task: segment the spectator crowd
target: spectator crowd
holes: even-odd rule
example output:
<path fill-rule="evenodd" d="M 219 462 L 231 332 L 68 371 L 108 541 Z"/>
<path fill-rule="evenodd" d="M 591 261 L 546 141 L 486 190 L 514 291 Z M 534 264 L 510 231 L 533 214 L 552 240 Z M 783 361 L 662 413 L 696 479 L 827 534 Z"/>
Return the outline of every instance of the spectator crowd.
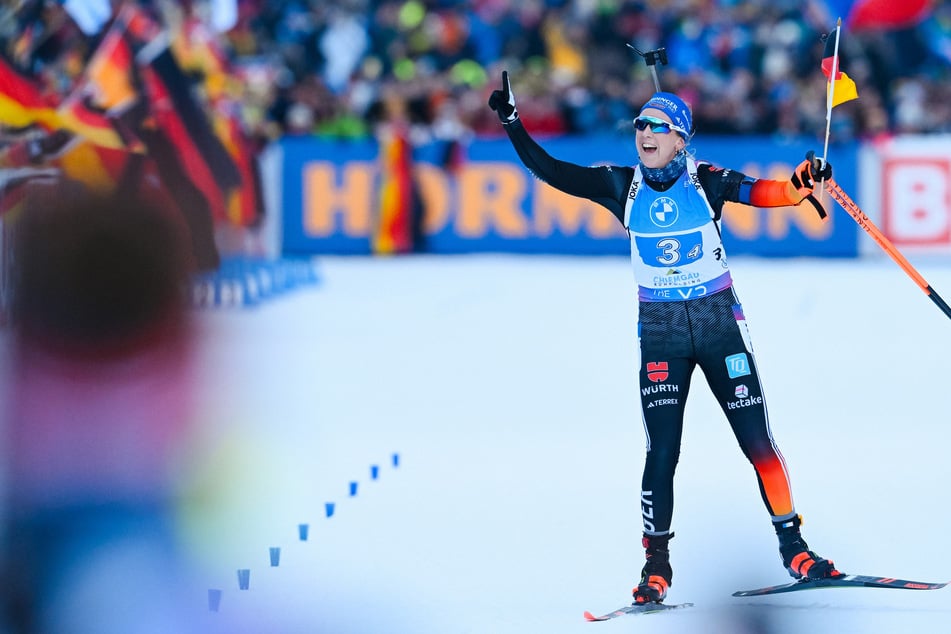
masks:
<path fill-rule="evenodd" d="M 923 0 L 889 4 L 884 0 L 475 0 L 137 0 L 161 15 L 210 13 L 215 3 L 232 3 L 236 20 L 219 35 L 239 87 L 245 125 L 259 147 L 286 134 L 356 139 L 374 134 L 376 124 L 400 112 L 417 142 L 432 138 L 454 140 L 501 133 L 485 101 L 507 68 L 520 100 L 520 114 L 534 132 L 554 134 L 614 133 L 629 125 L 633 114 L 655 89 L 648 66 L 630 47 L 645 51 L 664 49 L 669 64 L 656 66 L 663 89 L 679 93 L 694 107 L 696 128 L 706 134 L 822 135 L 825 131 L 825 79 L 820 70 L 824 35 L 833 30 L 838 16 L 845 19 L 840 44 L 842 67 L 857 84 L 860 99 L 837 108 L 833 123 L 834 140 L 873 139 L 893 134 L 948 132 L 951 122 L 951 3 Z M 52 83 L 69 83 L 95 45 L 69 24 L 59 0 L 20 0 L 6 7 L 0 21 L 7 56 L 16 57 L 16 48 L 29 48 L 31 73 L 61 73 Z M 861 4 L 886 6 L 884 13 L 903 13 L 903 20 L 852 27 L 847 14 Z M 43 5 L 45 25 L 30 25 L 40 37 L 24 38 L 23 7 Z M 113 10 L 130 0 L 109 0 Z"/>
<path fill-rule="evenodd" d="M 387 100 L 400 99 L 416 137 L 460 138 L 501 133 L 495 117 L 484 104 L 505 68 L 513 79 L 521 116 L 535 133 L 578 134 L 618 132 L 655 89 L 649 68 L 627 45 L 643 51 L 665 48 L 669 64 L 656 66 L 663 89 L 678 92 L 694 105 L 696 128 L 706 134 L 823 135 L 826 122 L 825 79 L 820 70 L 824 35 L 835 28 L 837 10 L 855 3 L 814 0 L 464 0 L 242 0 L 237 25 L 226 34 L 237 67 L 246 72 L 247 104 L 255 135 L 264 141 L 286 134 L 352 138 L 371 134 Z M 919 3 L 924 7 L 910 23 L 873 25 L 851 30 L 846 19 L 840 41 L 841 66 L 857 84 L 860 99 L 838 107 L 833 118 L 833 140 L 874 139 L 893 134 L 951 132 L 951 3 Z"/>

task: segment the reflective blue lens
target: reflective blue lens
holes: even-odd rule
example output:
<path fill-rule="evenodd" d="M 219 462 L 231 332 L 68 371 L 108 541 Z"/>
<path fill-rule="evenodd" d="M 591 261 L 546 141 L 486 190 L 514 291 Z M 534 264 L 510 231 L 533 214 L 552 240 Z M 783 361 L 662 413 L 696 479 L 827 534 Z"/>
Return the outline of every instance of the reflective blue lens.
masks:
<path fill-rule="evenodd" d="M 636 129 L 642 131 L 650 127 L 652 132 L 656 134 L 669 134 L 675 127 L 671 124 L 665 121 L 652 117 L 645 116 L 634 118 L 634 124 Z"/>

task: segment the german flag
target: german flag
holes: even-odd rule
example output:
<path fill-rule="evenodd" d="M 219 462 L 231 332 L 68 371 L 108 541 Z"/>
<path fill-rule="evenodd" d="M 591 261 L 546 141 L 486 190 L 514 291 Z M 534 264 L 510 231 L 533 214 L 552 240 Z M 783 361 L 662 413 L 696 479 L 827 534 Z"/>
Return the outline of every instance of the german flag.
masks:
<path fill-rule="evenodd" d="M 140 153 L 145 151 L 144 146 L 134 133 L 124 115 L 142 101 L 135 85 L 135 70 L 132 50 L 123 36 L 123 28 L 120 24 L 106 33 L 87 64 L 81 80 L 61 106 L 61 112 L 78 128 L 84 125 L 88 131 L 100 127 L 105 122 L 109 123 L 129 151 Z M 99 142 L 98 145 L 115 148 L 115 146 Z M 96 141 L 87 134 L 87 138 Z"/>
<path fill-rule="evenodd" d="M 240 226 L 255 226 L 263 216 L 264 205 L 261 197 L 260 176 L 254 153 L 241 125 L 235 116 L 216 111 L 213 115 L 214 130 L 229 153 L 241 177 L 241 186 L 232 192 L 227 201 L 227 212 L 229 220 L 234 224 Z"/>
<path fill-rule="evenodd" d="M 8 60 L 0 55 L 0 124 L 15 128 L 22 128 L 37 124 L 52 128 L 58 127 L 58 118 L 54 104 L 50 103 L 42 94 L 40 87 L 34 82 L 17 71 Z"/>
<path fill-rule="evenodd" d="M 28 78 L 22 75 L 6 60 L 0 57 L 0 124 L 15 128 L 22 128 L 37 125 L 49 131 L 61 129 L 83 138 L 96 145 L 114 149 L 126 149 L 127 145 L 125 141 L 116 131 L 110 119 L 103 114 L 87 108 L 78 98 L 68 99 L 58 106 L 43 96 L 38 85 Z"/>
<path fill-rule="evenodd" d="M 857 88 L 853 80 L 845 73 L 841 71 L 841 65 L 835 62 L 841 62 L 841 57 L 836 58 L 836 43 L 838 36 L 839 28 L 825 36 L 825 45 L 821 68 L 827 79 L 827 100 L 831 96 L 831 106 L 834 107 L 851 100 L 858 98 Z"/>
<path fill-rule="evenodd" d="M 182 163 L 190 177 L 206 197 L 216 219 L 227 219 L 227 199 L 232 189 L 240 186 L 241 177 L 227 151 L 213 132 L 204 112 L 191 95 L 187 79 L 173 59 L 170 49 L 166 48 L 139 70 L 157 131 L 164 135 L 176 150 L 177 160 Z"/>
<path fill-rule="evenodd" d="M 190 82 L 173 55 L 168 34 L 148 13 L 132 4 L 126 4 L 117 19 L 135 55 L 135 62 L 151 120 L 157 133 L 165 138 L 176 154 L 174 159 L 180 163 L 189 178 L 205 197 L 215 219 L 227 219 L 227 201 L 232 191 L 241 185 L 241 176 L 226 149 L 215 135 L 204 109 L 192 92 Z M 156 161 L 166 160 L 156 156 Z"/>
<path fill-rule="evenodd" d="M 84 80 L 84 88 L 92 102 L 98 107 L 107 111 L 123 111 L 132 106 L 138 98 L 138 94 L 133 84 L 133 54 L 129 45 L 123 35 L 123 29 L 119 27 L 108 30 L 87 65 Z"/>
<path fill-rule="evenodd" d="M 90 143 L 105 148 L 139 153 L 144 152 L 144 147 L 138 139 L 120 126 L 117 120 L 91 106 L 78 92 L 70 96 L 58 108 L 59 123 L 62 128 L 70 131 Z"/>
<path fill-rule="evenodd" d="M 373 251 L 378 254 L 398 254 L 412 252 L 414 247 L 413 214 L 414 210 L 411 148 L 405 135 L 396 131 L 380 143 L 380 175 L 381 179 L 378 221 L 372 243 Z"/>
<path fill-rule="evenodd" d="M 226 202 L 228 219 L 234 224 L 241 226 L 254 226 L 263 214 L 263 202 L 261 198 L 259 173 L 254 151 L 241 123 L 239 97 L 241 86 L 234 77 L 225 53 L 217 42 L 215 33 L 209 30 L 199 18 L 186 19 L 172 45 L 173 54 L 183 70 L 191 76 L 200 78 L 200 85 L 203 89 L 205 109 L 215 135 L 226 149 L 241 177 L 240 187 L 230 193 Z"/>

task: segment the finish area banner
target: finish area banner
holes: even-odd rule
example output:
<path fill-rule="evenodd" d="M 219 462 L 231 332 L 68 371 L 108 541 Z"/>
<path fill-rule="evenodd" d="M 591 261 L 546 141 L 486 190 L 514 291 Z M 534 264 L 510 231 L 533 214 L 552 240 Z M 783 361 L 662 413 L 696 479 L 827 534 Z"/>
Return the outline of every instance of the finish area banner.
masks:
<path fill-rule="evenodd" d="M 413 185 L 420 212 L 420 252 L 447 253 L 490 252 L 599 255 L 630 253 L 629 239 L 617 218 L 594 202 L 565 195 L 533 177 L 522 165 L 507 139 L 478 139 L 460 148 L 437 143 L 413 148 Z M 372 252 L 370 239 L 380 215 L 380 155 L 377 143 L 333 141 L 296 137 L 282 140 L 282 209 L 283 251 L 288 254 L 367 254 Z M 830 217 L 822 222 L 811 205 L 765 209 L 726 204 L 721 226 L 728 255 L 855 257 L 858 252 L 857 224 L 826 195 L 823 200 Z M 808 151 L 822 149 L 803 142 L 778 142 L 772 138 L 746 137 L 738 138 L 708 137 L 691 144 L 697 158 L 756 177 L 786 180 Z M 631 164 L 637 159 L 632 135 L 611 137 L 557 137 L 537 139 L 553 157 L 583 165 Z M 855 191 L 857 154 L 855 146 L 832 146 L 829 156 L 837 182 L 847 191 Z"/>
<path fill-rule="evenodd" d="M 884 234 L 899 248 L 910 253 L 951 254 L 951 135 L 900 137 L 862 150 L 860 163 L 862 171 L 862 200 L 868 202 L 862 209 L 877 223 Z M 861 252 L 874 252 L 878 247 L 870 240 L 864 240 L 859 243 Z"/>

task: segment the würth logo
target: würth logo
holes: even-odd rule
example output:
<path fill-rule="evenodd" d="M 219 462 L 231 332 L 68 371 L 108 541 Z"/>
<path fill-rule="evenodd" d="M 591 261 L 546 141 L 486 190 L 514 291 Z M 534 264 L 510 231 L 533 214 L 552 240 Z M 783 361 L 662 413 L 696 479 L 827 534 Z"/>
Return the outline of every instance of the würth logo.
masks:
<path fill-rule="evenodd" d="M 664 382 L 668 377 L 668 362 L 648 362 L 646 365 L 647 377 L 653 382 Z"/>

